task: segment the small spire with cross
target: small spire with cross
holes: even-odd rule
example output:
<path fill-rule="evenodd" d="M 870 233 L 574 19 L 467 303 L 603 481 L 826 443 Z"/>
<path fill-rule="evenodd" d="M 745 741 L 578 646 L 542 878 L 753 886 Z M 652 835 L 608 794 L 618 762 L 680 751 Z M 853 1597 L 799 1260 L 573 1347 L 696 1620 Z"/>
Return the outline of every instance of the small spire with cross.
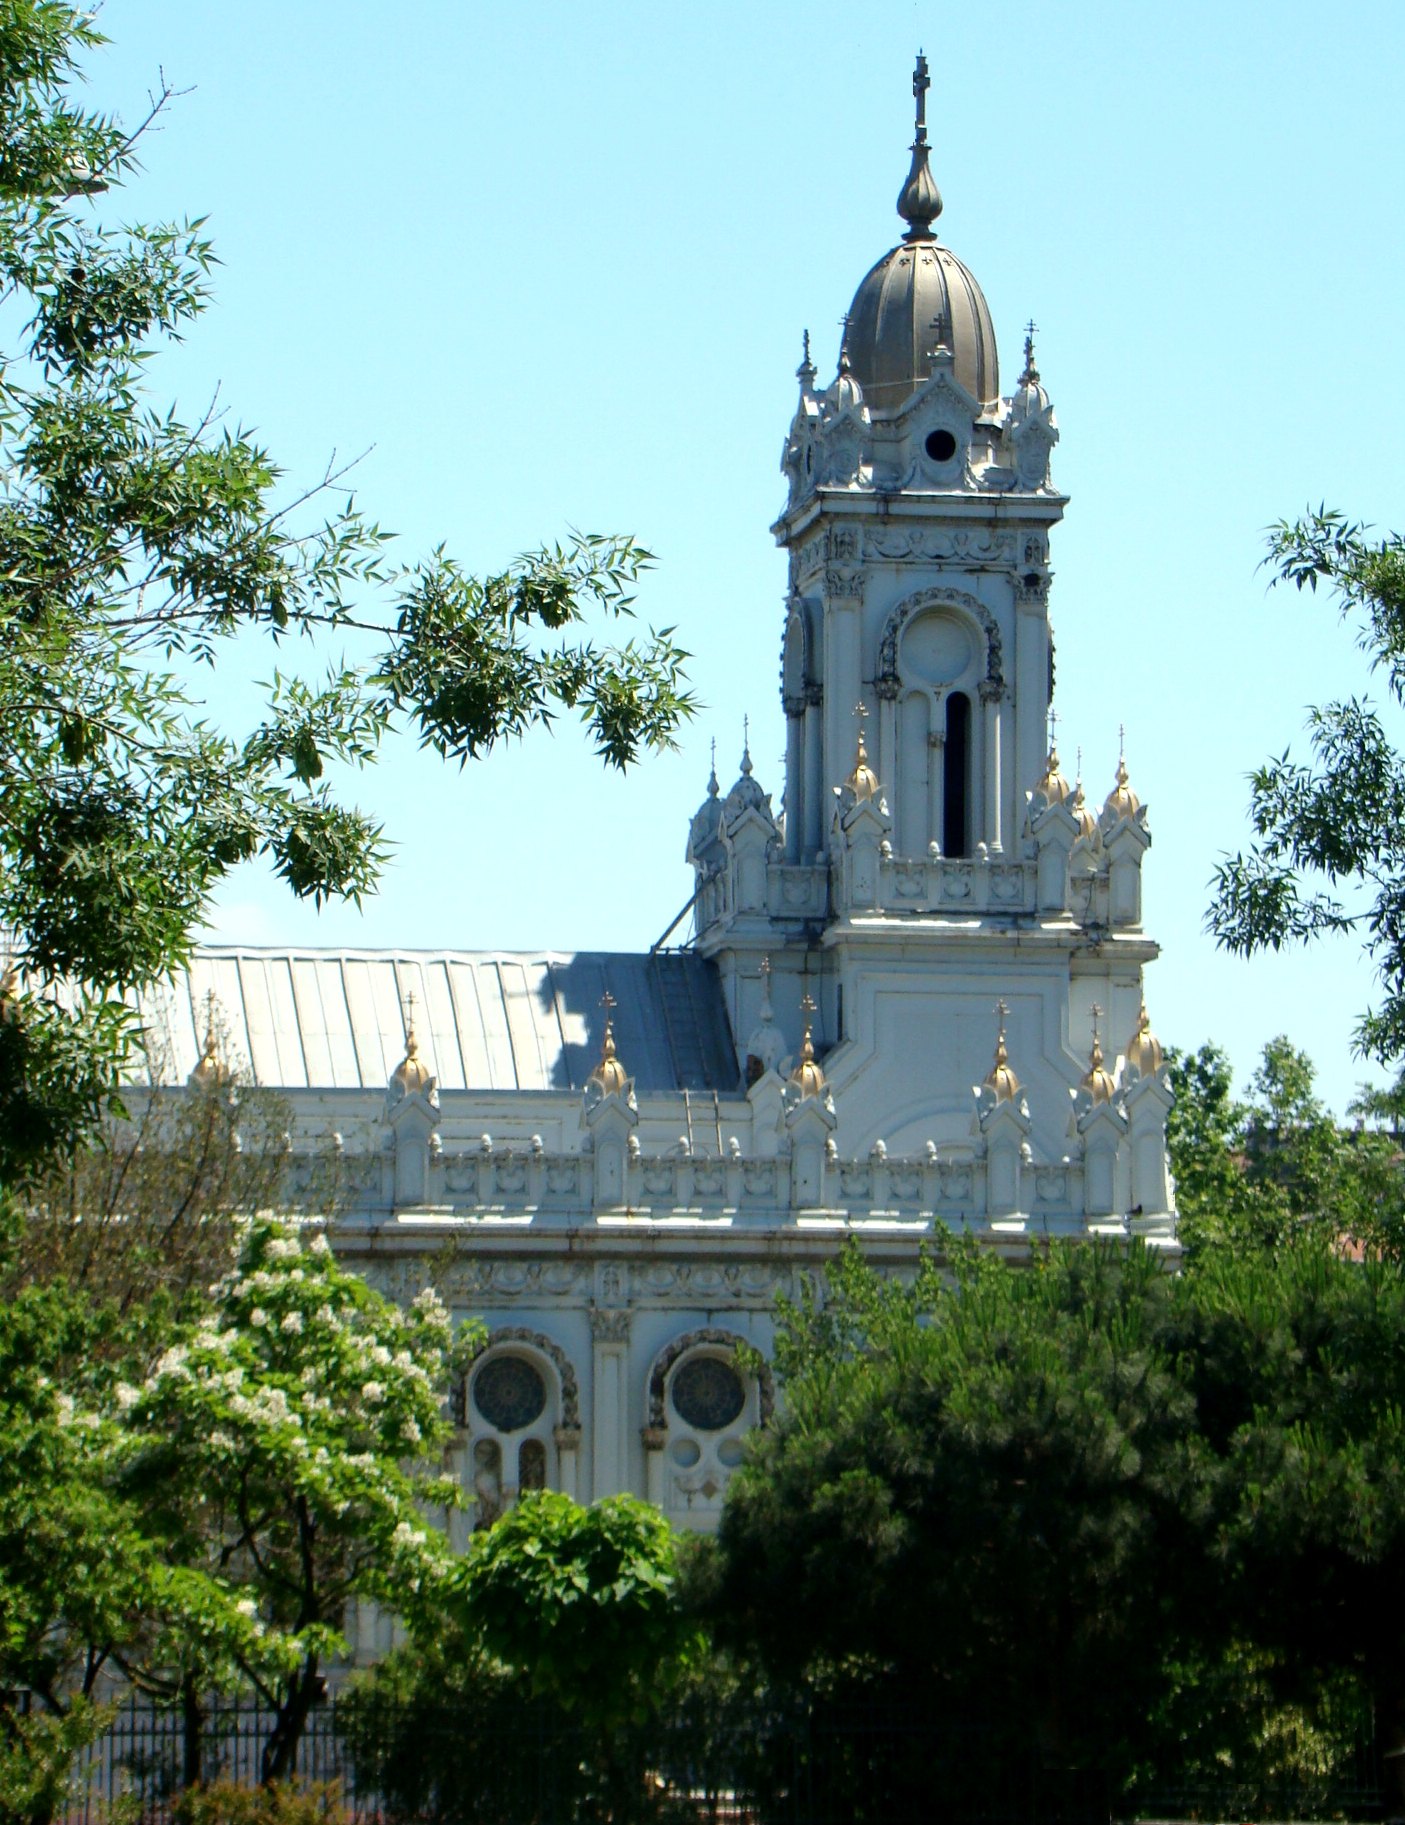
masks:
<path fill-rule="evenodd" d="M 816 371 L 811 356 L 810 333 L 807 327 L 803 332 L 802 341 L 802 361 L 795 374 L 801 383 L 802 393 L 809 393 L 816 377 Z"/>
<path fill-rule="evenodd" d="M 919 51 L 912 81 L 912 88 L 915 101 L 915 134 L 912 146 L 909 172 L 897 202 L 898 214 L 910 224 L 904 239 L 910 241 L 933 239 L 931 225 L 943 208 L 941 196 L 930 170 L 925 98 L 930 85 L 927 58 Z"/>
<path fill-rule="evenodd" d="M 741 773 L 749 776 L 753 771 L 753 766 L 749 750 L 749 716 L 744 713 L 744 746 L 741 764 Z"/>
<path fill-rule="evenodd" d="M 984 1081 L 984 1088 L 991 1093 L 997 1103 L 1013 1100 L 1020 1088 L 1019 1080 L 1009 1065 L 1006 1031 L 1009 1009 L 1006 1001 L 1002 996 L 995 1005 L 998 1027 L 993 1064 Z"/>
<path fill-rule="evenodd" d="M 1022 383 L 1032 383 L 1039 381 L 1039 373 L 1035 363 L 1034 340 L 1039 328 L 1031 317 L 1024 328 L 1026 332 L 1024 345 L 1025 361 L 1025 368 L 1020 378 Z"/>

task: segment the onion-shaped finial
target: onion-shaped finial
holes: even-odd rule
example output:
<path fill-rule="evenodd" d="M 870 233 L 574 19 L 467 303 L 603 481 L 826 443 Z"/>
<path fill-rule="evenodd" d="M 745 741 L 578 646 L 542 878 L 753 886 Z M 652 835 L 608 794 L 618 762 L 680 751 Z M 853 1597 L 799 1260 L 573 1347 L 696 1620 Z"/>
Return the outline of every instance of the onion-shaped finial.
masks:
<path fill-rule="evenodd" d="M 898 214 L 910 225 L 904 237 L 907 242 L 933 238 L 931 224 L 943 211 L 942 197 L 931 172 L 925 115 L 925 101 L 930 82 L 926 57 L 919 53 L 913 77 L 913 92 L 916 104 L 915 131 L 910 169 L 897 201 Z"/>

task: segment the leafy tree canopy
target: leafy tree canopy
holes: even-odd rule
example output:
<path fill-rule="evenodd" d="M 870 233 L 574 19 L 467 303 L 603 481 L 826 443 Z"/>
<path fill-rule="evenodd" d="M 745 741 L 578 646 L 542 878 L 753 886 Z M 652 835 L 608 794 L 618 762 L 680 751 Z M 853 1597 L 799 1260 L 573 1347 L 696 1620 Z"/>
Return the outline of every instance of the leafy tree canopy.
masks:
<path fill-rule="evenodd" d="M 851 1245 L 820 1291 L 784 1313 L 776 1356 L 787 1399 L 728 1490 L 710 1599 L 711 1621 L 725 1642 L 808 1689 L 914 1705 L 968 1730 L 982 1755 L 1021 1754 L 1031 1735 L 1054 1765 L 1096 1767 L 1121 1783 L 1293 1773 L 1285 1723 L 1377 1712 L 1384 1748 L 1405 1741 L 1397 1623 L 1405 1565 L 1405 1490 L 1399 1433 L 1405 1402 L 1405 1280 L 1391 1261 L 1346 1262 L 1311 1228 L 1277 1249 L 1211 1249 L 1186 1273 L 1172 1277 L 1142 1252 L 1058 1245 L 1021 1267 L 956 1246 L 944 1272 L 928 1265 L 913 1285 L 880 1278 Z"/>
<path fill-rule="evenodd" d="M 77 102 L 80 57 L 102 41 L 90 13 L 58 0 L 0 0 L 0 613 L 0 766 L 7 788 L 0 828 L 0 916 L 23 975 L 6 981 L 0 1025 L 0 1173 L 13 1179 L 89 1129 L 109 1094 L 131 1017 L 123 995 L 166 974 L 186 957 L 215 885 L 237 863 L 260 855 L 304 898 L 357 897 L 373 889 L 385 851 L 380 831 L 333 788 L 330 772 L 374 761 L 387 732 L 402 727 L 444 758 L 462 763 L 567 711 L 581 715 L 606 763 L 624 767 L 646 747 L 666 745 L 691 707 L 672 630 L 604 641 L 584 631 L 587 617 L 626 618 L 648 553 L 625 537 L 574 536 L 479 577 L 443 550 L 407 567 L 390 561 L 384 533 L 327 474 L 305 489 L 286 488 L 275 461 L 252 437 L 210 416 L 186 419 L 157 396 L 152 359 L 163 343 L 187 334 L 206 305 L 213 250 L 201 222 L 120 226 L 109 199 L 135 165 L 140 134 Z M 253 728 L 224 729 L 207 712 L 194 683 L 236 640 L 265 639 L 279 656 Z"/>
<path fill-rule="evenodd" d="M 1221 945 L 1246 956 L 1340 931 L 1357 935 L 1380 976 L 1380 996 L 1357 1024 L 1356 1043 L 1361 1053 L 1385 1063 L 1405 1056 L 1405 763 L 1387 721 L 1368 700 L 1354 699 L 1314 707 L 1308 719 L 1310 759 L 1293 761 L 1288 750 L 1253 774 L 1250 815 L 1255 841 L 1251 848 L 1225 860 L 1217 870 L 1208 924 Z M 1374 538 L 1369 528 L 1323 506 L 1300 520 L 1272 528 L 1267 559 L 1275 582 L 1315 591 L 1321 586 L 1334 598 L 1397 710 L 1405 701 L 1405 541 L 1398 533 Z"/>
<path fill-rule="evenodd" d="M 457 1610 L 468 1635 L 500 1663 L 525 1675 L 534 1694 L 604 1725 L 646 1710 L 652 1685 L 666 1682 L 687 1662 L 692 1630 L 677 1599 L 674 1537 L 664 1517 L 653 1506 L 623 1494 L 583 1507 L 556 1491 L 526 1493 L 509 1513 L 475 1537 L 456 1574 Z"/>
<path fill-rule="evenodd" d="M 1212 1044 L 1171 1058 L 1171 1080 L 1175 1098 L 1168 1123 L 1168 1142 L 1177 1191 L 1181 1240 L 1192 1262 L 1208 1249 L 1273 1249 L 1308 1227 L 1331 1239 L 1345 1238 L 1398 1259 L 1405 1244 L 1405 1171 L 1394 1136 L 1360 1126 L 1342 1129 L 1316 1094 L 1313 1062 L 1282 1035 L 1268 1042 L 1243 1100 L 1234 1098 L 1228 1058 Z"/>

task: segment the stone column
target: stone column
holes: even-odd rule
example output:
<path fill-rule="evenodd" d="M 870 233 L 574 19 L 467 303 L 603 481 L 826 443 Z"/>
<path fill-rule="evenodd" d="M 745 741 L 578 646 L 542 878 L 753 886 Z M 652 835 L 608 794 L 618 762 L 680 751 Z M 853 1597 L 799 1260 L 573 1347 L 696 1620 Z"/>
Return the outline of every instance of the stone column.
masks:
<path fill-rule="evenodd" d="M 646 1499 L 656 1507 L 663 1509 L 665 1498 L 667 1429 L 661 1426 L 647 1426 L 641 1429 L 641 1439 L 645 1451 L 646 1471 Z"/>
<path fill-rule="evenodd" d="M 984 766 L 984 835 L 990 855 L 994 858 L 1003 854 L 1002 807 L 1002 777 L 1001 704 L 999 694 L 993 691 L 987 696 L 986 687 L 982 687 L 981 696 L 985 755 Z"/>
<path fill-rule="evenodd" d="M 929 840 L 936 840 L 944 857 L 946 851 L 946 835 L 944 825 L 945 799 L 944 781 L 945 763 L 944 705 L 939 699 L 934 710 L 934 726 L 929 735 Z"/>
<path fill-rule="evenodd" d="M 823 801 L 823 745 L 822 700 L 818 687 L 812 687 L 807 693 L 804 727 L 804 860 L 811 861 L 825 846 L 825 811 Z"/>
<path fill-rule="evenodd" d="M 628 1345 L 632 1313 L 627 1310 L 596 1310 L 590 1312 L 592 1339 L 592 1418 L 593 1460 L 591 1484 L 591 1499 L 628 1491 L 627 1411 L 628 1407 Z"/>
<path fill-rule="evenodd" d="M 804 706 L 786 701 L 785 846 L 784 854 L 787 863 L 795 864 L 803 860 L 805 809 L 804 761 Z"/>
<path fill-rule="evenodd" d="M 826 745 L 824 790 L 843 783 L 851 768 L 857 744 L 857 725 L 852 711 L 861 697 L 862 671 L 860 660 L 860 605 L 857 599 L 844 598 L 828 602 L 828 625 L 826 645 Z"/>
<path fill-rule="evenodd" d="M 573 1500 L 579 1500 L 579 1482 L 578 1465 L 581 1431 L 579 1427 L 562 1425 L 554 1429 L 553 1437 L 558 1453 L 558 1476 L 561 1491 Z"/>

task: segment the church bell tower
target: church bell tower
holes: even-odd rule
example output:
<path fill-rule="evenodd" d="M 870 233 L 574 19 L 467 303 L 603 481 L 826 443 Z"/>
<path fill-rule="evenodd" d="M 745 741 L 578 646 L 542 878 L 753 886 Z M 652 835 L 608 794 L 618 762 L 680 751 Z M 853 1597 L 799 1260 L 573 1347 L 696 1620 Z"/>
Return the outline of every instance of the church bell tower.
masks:
<path fill-rule="evenodd" d="M 1142 1018 L 1142 968 L 1157 952 L 1141 930 L 1140 868 L 1150 833 L 1122 761 L 1100 812 L 1064 776 L 1048 735 L 1052 693 L 1050 537 L 1068 503 L 1050 475 L 1059 430 L 1036 364 L 1032 321 L 1014 389 L 1002 397 L 995 327 L 979 282 L 935 232 L 944 205 L 930 168 L 927 61 L 917 58 L 915 139 L 897 205 L 906 232 L 861 280 L 846 317 L 835 380 L 821 390 L 805 337 L 797 404 L 781 458 L 788 499 L 772 531 L 790 561 L 780 675 L 787 736 L 783 815 L 776 816 L 746 756 L 740 778 L 724 799 L 714 779 L 690 832 L 698 948 L 718 961 L 740 1052 L 759 1015 L 764 955 L 775 1018 L 796 1046 L 802 996 L 819 1003 L 815 1038 L 840 1117 L 841 1147 L 958 1148 L 970 1134 L 972 1091 L 989 1067 L 1000 1002 L 1001 1042 L 1023 1085 L 1034 1151 L 1056 1159 L 1066 1146 L 1070 1104 L 1086 1087 L 1098 1034 L 1126 1056 Z"/>

